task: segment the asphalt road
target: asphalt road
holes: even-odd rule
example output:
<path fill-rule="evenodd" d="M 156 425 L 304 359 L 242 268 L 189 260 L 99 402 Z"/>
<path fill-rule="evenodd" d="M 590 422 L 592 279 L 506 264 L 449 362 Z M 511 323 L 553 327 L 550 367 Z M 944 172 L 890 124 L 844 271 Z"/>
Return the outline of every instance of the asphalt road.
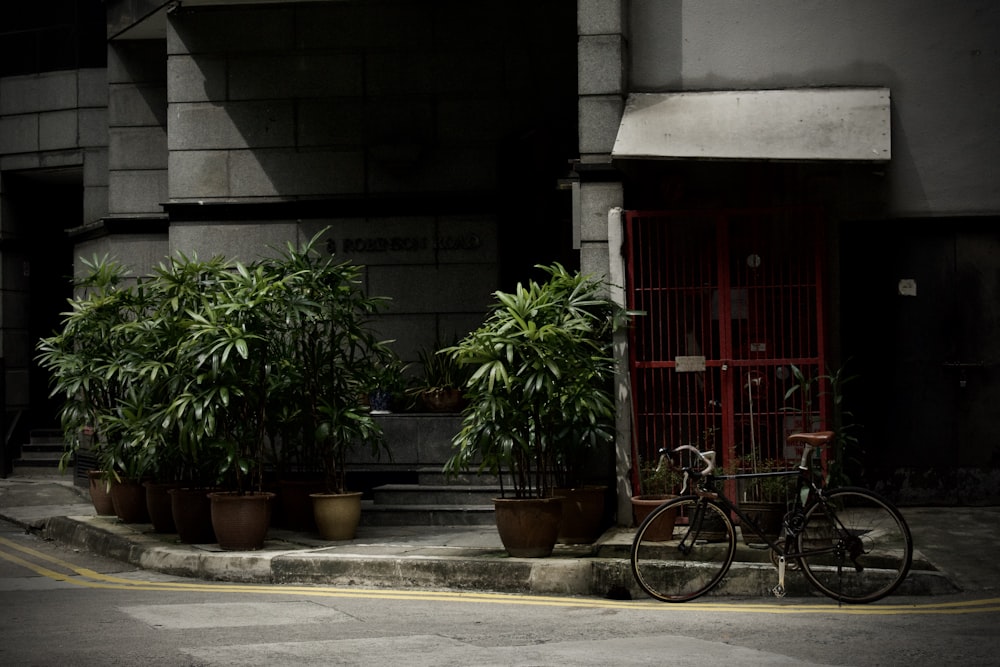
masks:
<path fill-rule="evenodd" d="M 994 665 L 1000 648 L 995 632 L 1000 622 L 1000 599 L 980 593 L 942 597 L 894 598 L 874 605 L 838 607 L 823 600 L 726 600 L 682 605 L 576 597 L 523 596 L 450 591 L 373 589 L 315 586 L 242 585 L 185 579 L 131 569 L 121 563 L 42 540 L 7 522 L 0 522 L 0 665 L 395 665 L 742 665 Z"/>

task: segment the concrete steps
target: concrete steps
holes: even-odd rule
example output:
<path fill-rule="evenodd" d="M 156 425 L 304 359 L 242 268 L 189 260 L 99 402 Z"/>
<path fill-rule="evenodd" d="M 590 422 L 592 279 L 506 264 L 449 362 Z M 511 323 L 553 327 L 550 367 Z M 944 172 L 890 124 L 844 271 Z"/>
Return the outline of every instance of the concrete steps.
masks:
<path fill-rule="evenodd" d="M 492 499 L 499 496 L 501 487 L 492 485 L 460 485 L 389 484 L 374 488 L 374 505 L 436 505 L 449 506 L 453 505 L 466 506 L 492 505 Z"/>
<path fill-rule="evenodd" d="M 491 525 L 495 522 L 493 503 L 487 505 L 430 504 L 412 505 L 378 504 L 366 500 L 362 506 L 362 514 L 361 525 L 368 526 L 468 526 Z"/>
<path fill-rule="evenodd" d="M 21 445 L 20 457 L 12 462 L 12 474 L 25 477 L 61 477 L 63 473 L 59 472 L 59 462 L 65 450 L 65 445 L 62 432 L 54 429 L 40 429 L 29 432 L 29 442 Z M 72 471 L 72 460 L 67 469 Z"/>
<path fill-rule="evenodd" d="M 492 500 L 500 494 L 500 486 L 488 478 L 477 484 L 388 484 L 377 487 L 373 490 L 373 500 L 363 505 L 362 524 L 372 526 L 414 525 L 457 526 L 488 525 L 494 523 L 494 510 Z"/>
<path fill-rule="evenodd" d="M 492 525 L 495 521 L 492 499 L 500 495 L 500 480 L 494 476 L 471 473 L 454 476 L 445 475 L 441 470 L 452 453 L 451 439 L 459 427 L 460 417 L 456 415 L 390 415 L 379 418 L 393 452 L 392 464 L 385 462 L 357 461 L 364 468 L 374 472 L 381 465 L 397 477 L 407 477 L 413 482 L 380 484 L 372 488 L 371 497 L 363 503 L 361 523 L 366 526 L 463 526 Z"/>

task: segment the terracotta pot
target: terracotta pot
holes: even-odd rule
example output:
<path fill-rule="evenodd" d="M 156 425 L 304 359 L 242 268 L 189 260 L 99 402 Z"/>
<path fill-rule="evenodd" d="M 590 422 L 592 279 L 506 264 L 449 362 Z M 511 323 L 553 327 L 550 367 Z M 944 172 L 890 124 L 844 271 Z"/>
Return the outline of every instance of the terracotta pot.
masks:
<path fill-rule="evenodd" d="M 338 494 L 314 493 L 310 495 L 313 507 L 315 521 L 319 533 L 324 539 L 333 541 L 340 540 L 350 540 L 355 538 L 361 515 L 361 504 L 362 492 Z"/>
<path fill-rule="evenodd" d="M 666 501 L 675 497 L 675 495 L 643 495 L 632 497 L 633 518 L 635 527 L 639 527 L 652 511 Z M 676 509 L 660 515 L 655 524 L 646 530 L 645 539 L 652 541 L 668 541 L 672 536 L 677 516 Z"/>
<path fill-rule="evenodd" d="M 89 484 L 89 491 L 91 499 L 97 514 L 103 516 L 115 516 L 116 514 L 112 498 L 108 486 L 106 478 L 103 471 L 93 470 L 88 470 L 87 473 Z"/>
<path fill-rule="evenodd" d="M 147 512 L 154 531 L 158 533 L 175 533 L 176 529 L 173 517 L 170 497 L 168 493 L 170 489 L 180 487 L 180 482 L 156 482 L 148 481 L 144 483 Z"/>
<path fill-rule="evenodd" d="M 495 518 L 500 538 L 508 554 L 514 557 L 536 558 L 551 556 L 559 532 L 563 498 L 559 497 L 550 498 L 518 499 L 494 498 Z"/>
<path fill-rule="evenodd" d="M 133 480 L 112 481 L 111 494 L 116 516 L 124 523 L 144 523 L 150 521 L 146 505 L 146 491 L 141 482 Z"/>
<path fill-rule="evenodd" d="M 607 490 L 606 486 L 591 485 L 574 488 L 555 488 L 553 495 L 563 498 L 561 522 L 557 542 L 563 544 L 586 544 L 594 542 L 602 534 L 605 527 L 605 503 Z"/>
<path fill-rule="evenodd" d="M 241 495 L 235 492 L 213 492 L 208 494 L 211 505 L 211 521 L 219 546 L 224 550 L 257 550 L 263 547 L 270 522 L 272 502 L 276 494 L 270 492 L 249 493 Z"/>
<path fill-rule="evenodd" d="M 425 390 L 420 393 L 421 404 L 430 412 L 443 413 L 451 413 L 460 412 L 464 407 L 466 402 L 460 389 L 441 389 L 437 390 Z"/>
<path fill-rule="evenodd" d="M 216 539 L 211 520 L 211 506 L 208 496 L 210 489 L 200 488 L 177 488 L 167 491 L 170 498 L 172 516 L 180 541 L 186 544 L 202 544 L 215 543 Z"/>

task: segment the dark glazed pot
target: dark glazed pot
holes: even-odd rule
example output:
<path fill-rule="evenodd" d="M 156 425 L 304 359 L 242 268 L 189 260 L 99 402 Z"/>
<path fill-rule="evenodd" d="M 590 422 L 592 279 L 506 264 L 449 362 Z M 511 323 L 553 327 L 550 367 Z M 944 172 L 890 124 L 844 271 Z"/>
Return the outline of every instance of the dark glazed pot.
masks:
<path fill-rule="evenodd" d="M 518 499 L 494 499 L 495 517 L 500 538 L 508 554 L 514 557 L 537 558 L 551 555 L 559 533 L 563 499 L 559 497 L 552 498 Z"/>
<path fill-rule="evenodd" d="M 272 502 L 275 496 L 273 492 L 265 492 L 240 494 L 233 492 L 214 492 L 209 494 L 211 505 L 211 521 L 218 544 L 224 550 L 258 550 L 263 547 L 270 523 Z"/>
<path fill-rule="evenodd" d="M 211 489 L 197 487 L 195 488 L 178 488 L 169 490 L 172 516 L 180 541 L 186 544 L 205 544 L 217 542 L 211 520 L 211 506 L 208 496 Z"/>

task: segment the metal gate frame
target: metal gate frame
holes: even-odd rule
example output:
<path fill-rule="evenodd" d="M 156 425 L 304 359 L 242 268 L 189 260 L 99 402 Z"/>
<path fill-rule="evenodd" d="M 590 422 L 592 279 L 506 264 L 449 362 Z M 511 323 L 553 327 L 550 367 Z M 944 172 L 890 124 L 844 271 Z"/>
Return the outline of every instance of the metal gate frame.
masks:
<path fill-rule="evenodd" d="M 817 210 L 799 208 L 652 212 L 627 211 L 625 218 L 626 295 L 628 310 L 644 314 L 635 318 L 628 337 L 633 417 L 632 467 L 633 489 L 640 493 L 640 467 L 655 464 L 659 449 L 688 444 L 718 451 L 717 460 L 725 470 L 754 469 L 762 462 L 784 464 L 800 455 L 785 442 L 790 432 L 826 428 L 829 409 L 826 383 L 825 288 L 825 224 Z"/>

